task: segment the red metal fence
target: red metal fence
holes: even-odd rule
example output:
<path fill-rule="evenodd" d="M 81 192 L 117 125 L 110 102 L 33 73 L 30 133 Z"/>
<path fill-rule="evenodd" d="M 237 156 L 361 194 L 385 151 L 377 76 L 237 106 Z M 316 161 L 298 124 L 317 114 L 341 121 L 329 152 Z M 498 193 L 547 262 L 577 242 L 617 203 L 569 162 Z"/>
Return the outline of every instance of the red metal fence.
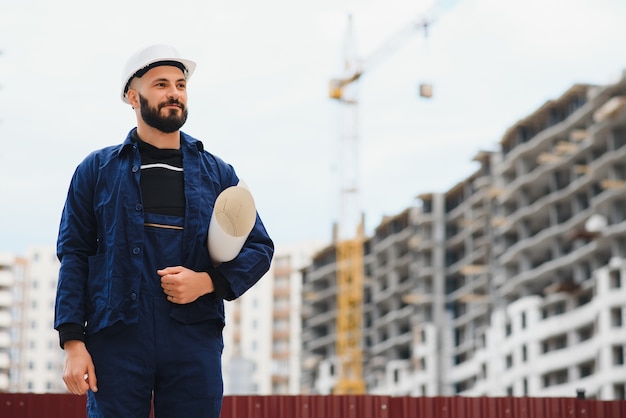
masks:
<path fill-rule="evenodd" d="M 221 418 L 626 418 L 626 400 L 614 401 L 604 401 L 569 398 L 527 398 L 505 397 L 501 398 L 447 397 L 397 397 L 362 395 L 320 396 L 225 396 Z M 0 393 L 0 418 L 85 418 L 85 397 L 66 394 L 22 394 Z"/>

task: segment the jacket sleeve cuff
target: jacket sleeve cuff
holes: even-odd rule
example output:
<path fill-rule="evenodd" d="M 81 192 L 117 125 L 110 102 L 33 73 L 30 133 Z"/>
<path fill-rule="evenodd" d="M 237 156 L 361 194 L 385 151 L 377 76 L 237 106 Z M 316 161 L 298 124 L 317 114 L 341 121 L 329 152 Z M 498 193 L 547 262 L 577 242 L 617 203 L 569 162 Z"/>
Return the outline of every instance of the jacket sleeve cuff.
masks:
<path fill-rule="evenodd" d="M 80 325 L 72 323 L 65 323 L 58 326 L 60 345 L 63 350 L 64 345 L 67 341 L 74 340 L 85 341 L 85 335 L 83 327 Z"/>
<path fill-rule="evenodd" d="M 214 288 L 214 297 L 217 299 L 231 300 L 235 299 L 235 295 L 225 277 L 216 270 L 212 270 L 209 274 L 213 282 Z"/>

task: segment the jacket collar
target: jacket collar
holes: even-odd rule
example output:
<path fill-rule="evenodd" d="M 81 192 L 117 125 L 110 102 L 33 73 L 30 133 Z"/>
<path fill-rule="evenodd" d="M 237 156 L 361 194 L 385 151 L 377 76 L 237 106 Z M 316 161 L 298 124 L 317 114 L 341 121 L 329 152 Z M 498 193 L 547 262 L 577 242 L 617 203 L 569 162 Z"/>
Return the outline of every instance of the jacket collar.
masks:
<path fill-rule="evenodd" d="M 197 152 L 204 152 L 204 146 L 202 142 L 181 131 L 180 130 L 181 148 L 182 150 L 184 146 L 187 149 L 191 148 Z M 129 131 L 119 150 L 118 155 L 133 149 L 135 144 L 134 136 L 136 136 L 136 127 Z"/>

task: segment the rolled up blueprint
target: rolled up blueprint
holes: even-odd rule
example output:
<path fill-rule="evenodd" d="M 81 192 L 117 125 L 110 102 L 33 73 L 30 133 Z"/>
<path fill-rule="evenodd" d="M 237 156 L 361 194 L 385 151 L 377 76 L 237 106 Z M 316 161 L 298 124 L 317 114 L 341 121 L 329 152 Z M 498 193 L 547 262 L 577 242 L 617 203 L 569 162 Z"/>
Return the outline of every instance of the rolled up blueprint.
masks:
<path fill-rule="evenodd" d="M 207 240 L 209 254 L 213 263 L 218 264 L 232 260 L 238 255 L 255 223 L 256 217 L 256 207 L 252 196 L 246 184 L 241 180 L 238 185 L 229 187 L 220 193 L 216 200 L 213 213 L 210 221 Z"/>

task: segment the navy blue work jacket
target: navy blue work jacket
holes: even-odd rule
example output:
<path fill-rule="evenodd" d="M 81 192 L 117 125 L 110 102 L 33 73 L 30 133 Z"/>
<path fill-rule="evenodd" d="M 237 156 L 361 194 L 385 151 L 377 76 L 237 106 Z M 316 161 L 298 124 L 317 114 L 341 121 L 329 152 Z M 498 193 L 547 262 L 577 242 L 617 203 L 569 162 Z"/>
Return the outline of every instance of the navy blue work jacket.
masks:
<path fill-rule="evenodd" d="M 142 272 L 144 217 L 140 186 L 140 172 L 141 160 L 138 148 L 131 140 L 132 130 L 123 143 L 93 152 L 80 163 L 72 178 L 61 219 L 57 245 L 57 256 L 61 261 L 55 308 L 55 328 L 64 323 L 73 323 L 83 326 L 87 336 L 118 322 L 127 324 L 137 322 L 137 310 Z M 233 167 L 205 150 L 201 142 L 182 132 L 180 132 L 184 171 L 184 190 L 186 200 L 182 251 L 185 267 L 195 271 L 205 271 L 211 274 L 221 274 L 227 281 L 236 299 L 252 286 L 268 271 L 275 248 L 258 214 L 255 225 L 239 255 L 233 260 L 214 267 L 211 263 L 206 243 L 208 228 L 216 198 L 221 191 L 240 182 Z M 209 293 L 186 305 L 172 304 L 172 316 L 186 324 L 211 319 L 224 319 L 223 300 Z"/>

